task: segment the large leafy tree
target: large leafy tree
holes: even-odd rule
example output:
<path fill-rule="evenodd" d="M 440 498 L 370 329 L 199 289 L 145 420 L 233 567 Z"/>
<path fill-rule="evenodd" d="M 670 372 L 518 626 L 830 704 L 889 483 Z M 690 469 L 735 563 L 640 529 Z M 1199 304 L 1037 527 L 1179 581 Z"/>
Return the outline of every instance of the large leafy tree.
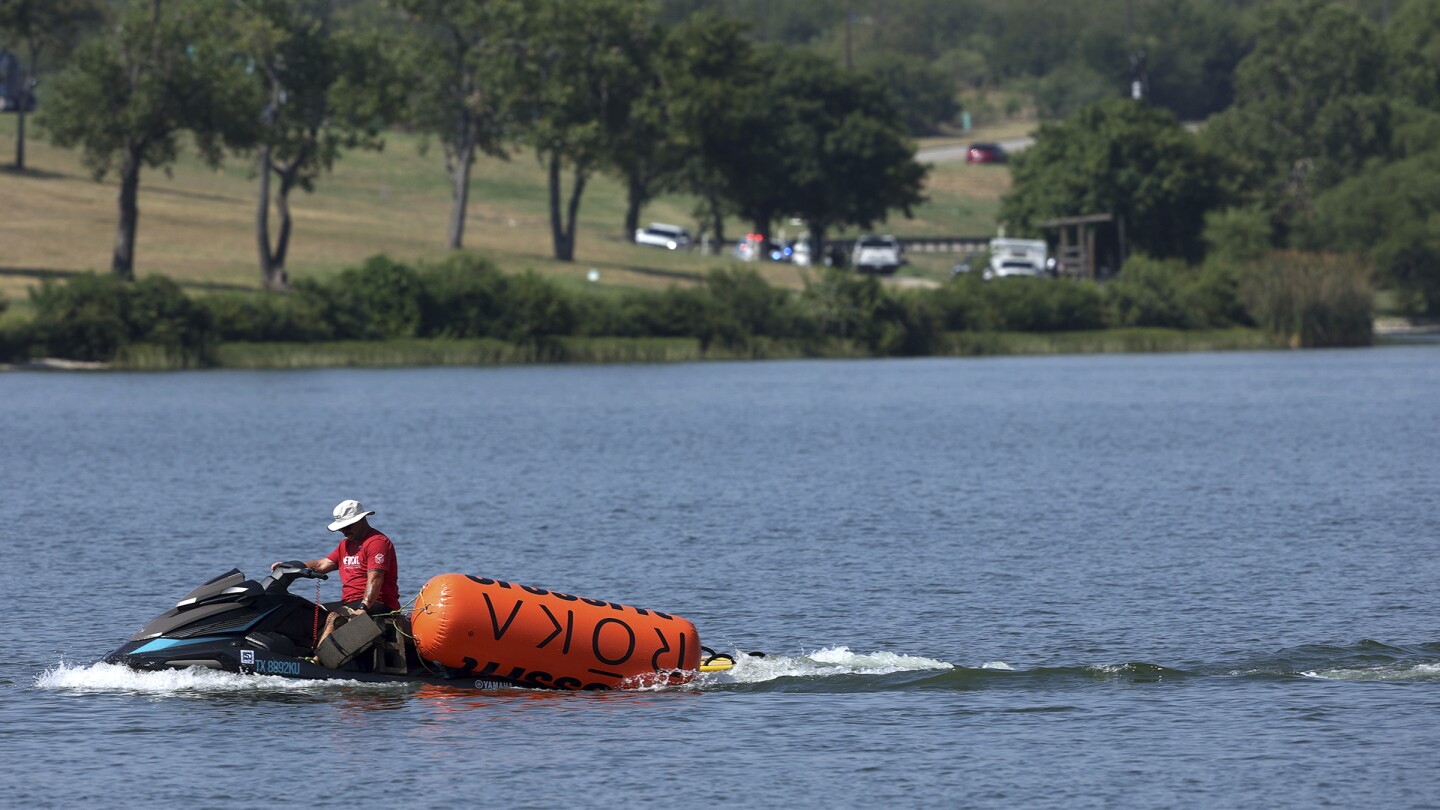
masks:
<path fill-rule="evenodd" d="M 114 170 L 119 178 L 119 217 L 111 270 L 121 277 L 133 279 L 139 211 L 138 196 L 142 167 L 169 167 L 179 154 L 182 133 L 189 132 L 203 160 L 218 166 L 226 147 L 243 148 L 253 143 L 260 101 L 231 40 L 234 22 L 226 6 L 201 0 L 132 0 L 125 8 L 112 35 L 92 39 L 78 50 L 71 65 L 56 78 L 38 117 L 56 145 L 82 148 L 84 162 L 99 179 Z"/>
<path fill-rule="evenodd" d="M 1034 146 L 1015 156 L 1012 165 L 1013 188 L 1002 201 L 1001 218 L 1013 233 L 1035 232 L 1039 221 L 1074 215 L 1109 214 L 1117 218 L 1132 244 L 1155 257 L 1198 259 L 1203 252 L 1202 233 L 1205 213 L 1220 205 L 1224 198 L 1220 184 L 1221 166 L 1169 112 L 1126 99 L 1114 99 L 1087 107 L 1067 122 L 1041 126 Z"/>
<path fill-rule="evenodd" d="M 1261 7 L 1255 48 L 1237 67 L 1234 106 L 1210 121 L 1202 135 L 1214 150 L 1228 154 L 1237 166 L 1240 191 L 1272 213 L 1277 235 L 1286 239 L 1294 226 L 1312 215 L 1315 196 L 1358 171 L 1368 160 L 1389 156 L 1395 113 L 1385 88 L 1387 74 L 1384 43 L 1375 25 L 1343 5 L 1322 0 L 1283 0 Z"/>
<path fill-rule="evenodd" d="M 803 218 L 816 250 L 824 245 L 827 232 L 840 225 L 857 225 L 865 230 L 886 219 L 891 210 L 900 210 L 908 216 L 912 207 L 923 201 L 922 191 L 926 168 L 915 161 L 915 146 L 907 136 L 904 122 L 888 99 L 884 86 L 869 77 L 842 70 L 829 60 L 808 55 L 775 53 L 768 90 L 778 102 L 776 133 L 779 162 L 771 168 L 780 184 L 775 213 Z"/>
<path fill-rule="evenodd" d="M 679 182 L 698 199 L 696 215 L 714 233 L 716 240 L 724 242 L 724 217 L 735 210 L 728 194 L 725 170 L 753 143 L 739 123 L 741 100 L 760 93 L 763 74 L 747 32 L 748 24 L 706 12 L 697 14 L 672 29 L 665 41 L 660 75 L 672 127 L 672 137 L 683 158 Z"/>
<path fill-rule="evenodd" d="M 373 37 L 337 30 L 329 15 L 329 0 L 241 0 L 240 48 L 253 60 L 266 97 L 257 147 L 258 201 L 256 231 L 262 287 L 279 291 L 288 288 L 286 259 L 292 228 L 289 194 L 297 187 L 310 192 L 320 173 L 330 170 L 342 149 L 381 149 L 380 131 L 395 115 L 401 102 L 399 82 Z M 272 206 L 278 222 L 278 232 L 272 237 L 270 226 Z"/>
<path fill-rule="evenodd" d="M 554 256 L 561 261 L 574 261 L 578 207 L 588 180 L 613 157 L 630 124 L 638 102 L 649 91 L 648 58 L 654 47 L 655 29 L 649 20 L 650 12 L 645 0 L 544 0 L 532 9 L 523 110 L 525 136 L 547 173 Z M 568 193 L 565 189 L 566 171 L 570 175 Z"/>
<path fill-rule="evenodd" d="M 407 23 L 406 35 L 394 52 L 409 85 L 410 101 L 408 116 L 415 129 L 439 141 L 452 187 L 452 207 L 446 242 L 451 249 L 462 248 L 472 168 L 479 154 L 507 157 L 506 145 L 515 135 L 512 112 L 521 88 L 519 72 L 524 65 L 526 49 L 522 25 L 529 11 L 523 0 L 389 0 Z"/>
<path fill-rule="evenodd" d="M 62 53 L 75 45 L 82 33 L 98 25 L 104 18 L 102 6 L 95 0 L 3 0 L 0 4 L 0 32 L 23 44 L 26 58 L 19 84 L 28 85 L 39 70 L 43 59 Z M 25 169 L 26 110 L 23 105 L 17 111 L 15 167 L 18 172 Z"/>

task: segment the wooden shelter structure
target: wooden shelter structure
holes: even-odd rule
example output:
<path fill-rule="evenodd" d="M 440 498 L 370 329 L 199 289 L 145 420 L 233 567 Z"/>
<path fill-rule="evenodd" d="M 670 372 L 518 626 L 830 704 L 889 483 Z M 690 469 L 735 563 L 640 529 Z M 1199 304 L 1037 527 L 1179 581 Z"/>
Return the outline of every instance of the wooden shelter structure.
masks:
<path fill-rule="evenodd" d="M 1092 214 L 1046 220 L 1038 223 L 1039 228 L 1058 231 L 1056 255 L 1059 273 L 1066 276 L 1098 280 L 1116 272 L 1125 260 L 1125 244 L 1124 221 L 1109 214 Z"/>

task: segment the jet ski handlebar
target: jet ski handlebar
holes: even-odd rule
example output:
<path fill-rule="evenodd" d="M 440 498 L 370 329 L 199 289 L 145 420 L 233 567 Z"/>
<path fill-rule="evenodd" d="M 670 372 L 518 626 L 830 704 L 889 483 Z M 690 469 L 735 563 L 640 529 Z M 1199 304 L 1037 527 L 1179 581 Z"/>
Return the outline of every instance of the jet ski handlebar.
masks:
<path fill-rule="evenodd" d="M 328 580 L 328 575 L 307 566 L 302 561 L 286 561 L 274 567 L 270 575 L 262 581 L 262 589 L 268 593 L 280 591 L 287 591 L 291 583 L 297 579 L 303 578 Z"/>

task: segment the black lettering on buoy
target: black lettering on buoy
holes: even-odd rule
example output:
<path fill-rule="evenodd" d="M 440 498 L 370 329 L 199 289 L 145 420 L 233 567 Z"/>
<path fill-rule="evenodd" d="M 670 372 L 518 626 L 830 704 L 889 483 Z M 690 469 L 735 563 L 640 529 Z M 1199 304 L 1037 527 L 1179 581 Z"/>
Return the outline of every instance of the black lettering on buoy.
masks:
<path fill-rule="evenodd" d="M 671 650 L 670 646 L 662 631 L 658 628 L 654 628 L 661 645 L 655 652 L 650 662 L 651 668 L 658 671 L 662 668 L 658 660 L 662 654 Z"/>
<path fill-rule="evenodd" d="M 528 673 L 525 677 L 525 682 L 534 685 L 544 685 L 544 683 L 552 680 L 553 676 L 548 673 L 540 671 L 535 671 Z"/>
<path fill-rule="evenodd" d="M 552 685 L 556 688 L 561 689 L 578 689 L 581 685 L 581 681 L 575 678 L 566 676 L 555 680 Z"/>
<path fill-rule="evenodd" d="M 541 596 L 549 595 L 549 591 L 542 588 L 535 587 L 522 584 L 521 589 L 534 595 Z"/>
<path fill-rule="evenodd" d="M 673 620 L 673 616 L 659 611 L 653 611 L 654 615 L 667 620 Z"/>
<path fill-rule="evenodd" d="M 560 592 L 550 591 L 552 596 L 563 601 L 577 601 L 578 597 Z"/>
<path fill-rule="evenodd" d="M 474 670 L 478 663 L 475 659 L 468 657 L 464 657 L 462 660 L 463 667 L 455 672 L 460 676 L 466 676 Z"/>
<path fill-rule="evenodd" d="M 562 628 L 565 632 L 565 638 L 562 648 L 562 654 L 569 654 L 574 625 L 574 612 L 567 610 L 567 618 L 566 623 L 563 627 L 546 605 L 541 603 L 540 607 L 555 627 L 554 632 L 539 643 L 537 649 L 543 648 L 560 635 Z"/>
<path fill-rule="evenodd" d="M 519 681 L 525 676 L 525 670 L 523 667 L 515 666 L 507 677 L 513 681 Z"/>
<path fill-rule="evenodd" d="M 494 633 L 495 640 L 499 642 L 518 614 L 520 607 L 524 604 L 523 601 L 517 601 L 509 616 L 502 627 L 499 623 L 497 613 L 488 593 L 482 595 L 489 611 L 490 616 Z"/>
<path fill-rule="evenodd" d="M 616 679 L 623 679 L 623 675 L 616 673 L 590 668 L 588 671 L 595 674 Z M 585 689 L 589 689 L 596 685 L 592 684 L 586 686 Z"/>
<path fill-rule="evenodd" d="M 608 617 L 599 621 L 595 626 L 592 639 L 592 648 L 597 659 L 608 665 L 621 665 L 632 656 L 635 649 L 636 639 L 634 632 L 623 620 Z M 609 658 L 600 651 L 600 641 L 601 631 L 609 622 L 618 625 L 624 629 L 628 637 L 628 646 L 624 653 L 617 658 Z"/>
<path fill-rule="evenodd" d="M 492 661 L 487 663 L 485 667 L 480 672 L 475 674 L 481 676 L 486 676 L 493 675 L 498 669 L 500 665 L 496 662 Z M 467 675 L 473 668 L 474 660 L 469 658 L 464 659 L 468 666 L 466 671 Z"/>
<path fill-rule="evenodd" d="M 596 607 L 605 607 L 608 603 L 603 600 L 599 600 L 588 598 L 580 598 L 580 601 L 588 605 Z"/>
<path fill-rule="evenodd" d="M 481 585 L 487 586 L 496 584 L 494 580 L 488 578 L 480 577 L 473 575 L 466 575 L 467 578 Z"/>
<path fill-rule="evenodd" d="M 639 615 L 643 616 L 647 616 L 650 614 L 647 610 L 640 608 L 634 608 Z"/>

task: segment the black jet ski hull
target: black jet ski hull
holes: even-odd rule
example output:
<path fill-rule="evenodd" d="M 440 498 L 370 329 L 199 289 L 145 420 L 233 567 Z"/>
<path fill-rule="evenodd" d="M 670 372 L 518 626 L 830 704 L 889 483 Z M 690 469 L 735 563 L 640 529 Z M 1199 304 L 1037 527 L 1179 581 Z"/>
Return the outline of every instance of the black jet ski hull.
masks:
<path fill-rule="evenodd" d="M 156 639 L 129 642 L 105 656 L 102 661 L 141 671 L 171 671 L 194 667 L 246 675 L 265 675 L 304 680 L 345 680 L 369 683 L 411 683 L 465 689 L 491 690 L 532 686 L 504 678 L 452 676 L 425 670 L 404 674 L 369 672 L 349 668 L 336 669 L 323 666 L 307 659 L 266 650 L 244 639 Z"/>

